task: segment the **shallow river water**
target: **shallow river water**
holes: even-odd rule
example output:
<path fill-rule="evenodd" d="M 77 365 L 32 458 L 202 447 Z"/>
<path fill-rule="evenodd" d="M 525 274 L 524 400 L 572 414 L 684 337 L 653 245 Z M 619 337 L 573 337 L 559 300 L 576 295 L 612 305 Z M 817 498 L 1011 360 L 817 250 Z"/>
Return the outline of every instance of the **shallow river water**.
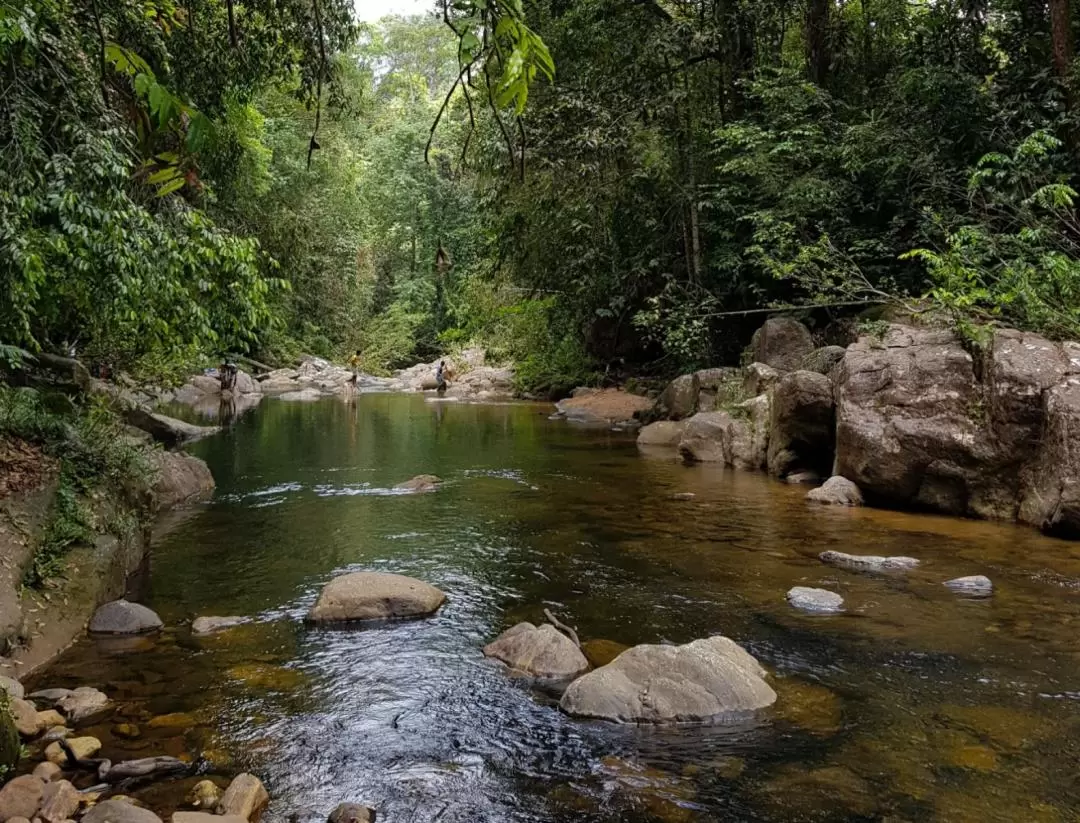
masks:
<path fill-rule="evenodd" d="M 752 474 L 679 464 L 669 455 L 641 455 L 631 436 L 549 421 L 550 406 L 436 404 L 417 396 L 366 395 L 351 403 L 336 399 L 303 405 L 270 400 L 194 450 L 208 461 L 219 484 L 212 502 L 193 511 L 155 544 L 144 595 L 169 628 L 160 638 L 113 645 L 85 639 L 33 679 L 34 685 L 98 685 L 118 701 L 122 717 L 92 729 L 113 759 L 162 753 L 208 758 L 223 777 L 244 768 L 263 778 L 273 799 L 265 821 L 320 821 L 341 800 L 376 806 L 381 823 L 544 821 L 1071 821 L 1080 820 L 1080 546 L 1012 527 L 882 511 L 817 509 L 804 502 L 804 491 Z M 576 627 L 583 640 L 679 643 L 720 632 L 745 645 L 771 670 L 779 702 L 749 725 L 658 730 L 575 721 L 480 654 L 485 643 L 518 620 L 542 621 L 545 607 Z M 372 628 L 308 627 L 301 620 L 324 582 L 345 570 L 384 569 L 423 578 L 448 592 L 448 604 L 432 619 Z M 815 556 L 825 550 L 916 556 L 923 567 L 904 577 L 872 577 L 827 568 Z M 845 596 L 848 612 L 816 618 L 795 612 L 783 598 L 792 585 L 823 585 Z M 953 576 L 982 573 L 997 584 L 990 600 L 959 599 L 940 584 Z M 186 625 L 198 615 L 246 615 L 255 622 L 208 638 L 193 638 Z M 155 785 L 139 795 L 159 812 L 170 812 L 191 782 Z M 435 494 L 403 495 L 391 487 L 420 472 L 438 474 L 446 483 Z M 136 741 L 114 736 L 111 725 L 125 718 L 142 729 Z"/>

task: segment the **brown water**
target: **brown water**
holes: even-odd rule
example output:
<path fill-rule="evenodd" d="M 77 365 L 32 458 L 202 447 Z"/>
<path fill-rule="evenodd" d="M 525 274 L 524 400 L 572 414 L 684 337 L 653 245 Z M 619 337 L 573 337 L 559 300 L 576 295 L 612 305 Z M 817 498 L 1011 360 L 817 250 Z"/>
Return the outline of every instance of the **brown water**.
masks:
<path fill-rule="evenodd" d="M 102 686 L 143 733 L 135 742 L 112 736 L 109 723 L 94 728 L 113 759 L 157 753 L 210 758 L 216 776 L 249 769 L 264 779 L 273 798 L 268 820 L 321 820 L 338 801 L 366 801 L 386 823 L 474 821 L 1068 821 L 1079 820 L 1080 547 L 1019 528 L 872 510 L 837 510 L 808 506 L 800 490 L 751 474 L 680 465 L 667 455 L 640 455 L 630 436 L 548 421 L 549 406 L 432 404 L 417 396 L 367 395 L 351 406 L 337 399 L 308 405 L 270 401 L 197 449 L 218 478 L 217 495 L 155 545 L 147 599 L 171 628 L 161 639 L 120 645 L 83 641 L 34 680 L 37 685 Z M 582 638 L 623 642 L 682 642 L 720 632 L 744 644 L 774 672 L 779 703 L 750 726 L 656 730 L 575 721 L 482 656 L 481 645 L 518 620 L 542 621 L 545 606 L 576 627 Z M 448 592 L 449 602 L 433 619 L 377 628 L 315 629 L 300 622 L 322 584 L 337 573 L 360 569 L 392 570 L 426 579 Z M 902 577 L 862 576 L 824 567 L 815 557 L 823 550 L 918 556 L 921 570 Z M 796 584 L 825 586 L 844 594 L 848 613 L 815 618 L 793 611 L 783 597 Z M 257 622 L 205 639 L 192 638 L 185 624 L 197 615 L 251 615 Z M 940 584 L 945 578 L 983 573 L 998 587 L 991 600 L 959 599 Z M 397 495 L 391 486 L 419 473 L 436 473 L 447 481 L 435 495 Z M 140 795 L 159 811 L 170 812 L 191 782 L 155 786 Z M 691 502 L 670 499 L 675 492 L 694 492 Z"/>

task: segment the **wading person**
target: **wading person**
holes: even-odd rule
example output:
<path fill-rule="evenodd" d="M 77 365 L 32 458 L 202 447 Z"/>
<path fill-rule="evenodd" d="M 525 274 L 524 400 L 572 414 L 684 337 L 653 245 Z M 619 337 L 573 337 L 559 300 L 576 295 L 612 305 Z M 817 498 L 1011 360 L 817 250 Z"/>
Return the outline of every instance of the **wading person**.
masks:
<path fill-rule="evenodd" d="M 352 375 L 350 382 L 354 388 L 358 386 L 358 382 L 361 366 L 361 350 L 357 349 L 354 355 L 351 356 L 349 360 L 349 366 L 352 370 Z"/>
<path fill-rule="evenodd" d="M 444 393 L 447 387 L 446 370 L 445 361 L 440 361 L 435 373 L 436 387 L 437 393 L 441 395 Z"/>

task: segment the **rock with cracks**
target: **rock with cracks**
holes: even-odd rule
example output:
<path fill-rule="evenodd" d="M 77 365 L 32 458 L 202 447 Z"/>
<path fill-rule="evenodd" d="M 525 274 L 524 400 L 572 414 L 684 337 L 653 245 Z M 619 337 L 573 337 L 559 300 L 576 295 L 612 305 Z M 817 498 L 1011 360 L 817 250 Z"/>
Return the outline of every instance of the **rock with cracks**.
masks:
<path fill-rule="evenodd" d="M 523 621 L 503 633 L 483 649 L 485 656 L 500 660 L 514 671 L 537 678 L 551 680 L 569 680 L 589 670 L 589 664 L 583 653 L 572 640 L 553 626 L 545 624 L 538 627 Z"/>
<path fill-rule="evenodd" d="M 782 376 L 773 388 L 767 458 L 769 473 L 780 478 L 799 471 L 811 470 L 822 476 L 828 476 L 832 468 L 834 456 L 834 433 L 835 419 L 832 384 L 828 378 L 815 372 L 795 371 Z"/>
<path fill-rule="evenodd" d="M 762 363 L 780 371 L 790 371 L 800 368 L 803 359 L 815 349 L 811 334 L 805 325 L 791 317 L 774 317 L 767 320 L 754 334 L 749 347 L 752 362 Z"/>
<path fill-rule="evenodd" d="M 707 722 L 767 707 L 776 701 L 776 694 L 765 680 L 765 671 L 752 656 L 728 638 L 716 636 L 680 646 L 640 645 L 623 652 L 612 662 L 575 680 L 563 695 L 559 706 L 570 715 L 620 722 L 652 723 Z"/>
<path fill-rule="evenodd" d="M 308 620 L 314 622 L 350 621 L 396 619 L 426 616 L 437 611 L 446 598 L 442 591 L 422 581 L 401 575 L 378 572 L 357 572 L 337 577 L 325 586 L 318 600 L 309 613 Z"/>
<path fill-rule="evenodd" d="M 160 630 L 163 626 L 163 622 L 157 614 L 144 605 L 122 599 L 105 604 L 98 608 L 90 622 L 89 627 L 90 633 L 103 634 L 142 634 Z"/>
<path fill-rule="evenodd" d="M 808 612 L 825 614 L 843 611 L 843 598 L 838 594 L 824 589 L 796 586 L 789 590 L 786 595 L 788 602 L 794 607 Z"/>
<path fill-rule="evenodd" d="M 903 556 L 888 556 L 854 555 L 836 551 L 827 551 L 819 554 L 819 559 L 824 563 L 852 571 L 877 573 L 882 572 L 908 571 L 918 567 L 920 561 L 914 558 Z"/>
<path fill-rule="evenodd" d="M 843 477 L 833 476 L 826 481 L 821 487 L 811 490 L 807 495 L 807 500 L 820 504 L 853 507 L 863 506 L 863 496 L 857 485 Z"/>

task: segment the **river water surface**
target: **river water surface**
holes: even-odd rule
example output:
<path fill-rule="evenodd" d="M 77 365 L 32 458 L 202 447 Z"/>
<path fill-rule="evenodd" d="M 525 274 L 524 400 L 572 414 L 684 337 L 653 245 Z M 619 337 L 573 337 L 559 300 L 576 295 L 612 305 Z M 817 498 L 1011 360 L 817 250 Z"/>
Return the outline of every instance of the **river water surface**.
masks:
<path fill-rule="evenodd" d="M 92 729 L 113 759 L 161 753 L 208 758 L 222 778 L 243 768 L 263 777 L 272 798 L 268 821 L 320 821 L 340 801 L 374 805 L 382 823 L 545 821 L 1073 821 L 1080 819 L 1080 547 L 1020 528 L 871 510 L 837 510 L 808 506 L 802 489 L 715 467 L 679 465 L 670 455 L 640 455 L 631 436 L 548 420 L 551 406 L 440 404 L 418 396 L 366 395 L 299 405 L 270 400 L 194 450 L 208 461 L 219 484 L 212 502 L 193 511 L 155 544 L 145 598 L 170 628 L 161 638 L 119 645 L 84 640 L 33 680 L 41 686 L 97 685 L 118 701 L 122 717 Z M 545 607 L 576 627 L 583 640 L 679 643 L 720 632 L 742 643 L 772 671 L 779 704 L 749 725 L 659 730 L 574 721 L 559 713 L 553 698 L 509 677 L 479 649 L 518 620 L 542 621 Z M 301 619 L 331 576 L 365 568 L 421 577 L 448 592 L 448 603 L 431 619 L 372 628 L 308 627 Z M 863 576 L 824 567 L 815 556 L 826 549 L 920 557 L 920 570 L 900 578 Z M 815 618 L 793 611 L 783 597 L 792 585 L 826 586 L 846 597 L 845 615 Z M 987 574 L 997 585 L 992 600 L 969 600 L 952 595 L 940 582 L 965 574 Z M 199 615 L 248 615 L 254 622 L 209 638 L 192 638 L 187 624 Z M 177 806 L 190 782 L 152 786 L 139 795 L 161 813 Z M 391 487 L 419 473 L 437 473 L 446 483 L 434 494 L 405 495 Z M 125 741 L 111 731 L 121 718 L 140 726 L 140 738 Z"/>

